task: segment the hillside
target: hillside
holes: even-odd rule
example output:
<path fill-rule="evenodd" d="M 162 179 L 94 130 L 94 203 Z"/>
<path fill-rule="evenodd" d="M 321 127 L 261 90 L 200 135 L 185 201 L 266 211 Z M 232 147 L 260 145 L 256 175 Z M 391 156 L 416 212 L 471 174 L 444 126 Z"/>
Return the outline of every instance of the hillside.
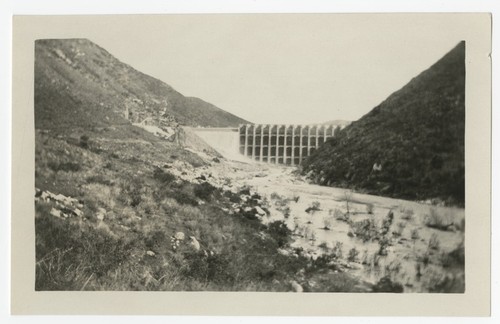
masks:
<path fill-rule="evenodd" d="M 246 121 L 198 98 L 185 97 L 170 86 L 159 80 L 144 74 L 119 61 L 104 49 L 86 39 L 65 39 L 61 40 L 37 40 L 35 44 L 35 120 L 36 128 L 53 128 L 71 126 L 90 127 L 123 124 L 131 122 L 139 122 L 149 117 L 164 117 L 173 118 L 182 125 L 191 126 L 209 126 L 218 127 L 235 126 Z"/>
<path fill-rule="evenodd" d="M 413 79 L 360 119 L 343 129 L 336 138 L 330 139 L 304 163 L 303 173 L 308 173 L 317 183 L 354 189 L 375 194 L 401 198 L 422 200 L 438 198 L 452 204 L 464 205 L 464 178 L 465 86 L 465 42 L 461 42 L 436 63 Z M 381 171 L 374 170 L 374 164 L 381 165 Z"/>
<path fill-rule="evenodd" d="M 235 126 L 244 121 L 196 98 L 186 98 L 162 82 L 147 76 L 116 60 L 107 52 L 87 40 L 45 40 L 36 42 L 35 83 L 35 231 L 36 273 L 35 290 L 153 291 L 372 291 L 372 285 L 348 273 L 344 262 L 331 256 L 313 259 L 308 251 L 291 247 L 293 235 L 282 220 L 270 221 L 270 201 L 242 183 L 242 179 L 254 177 L 248 165 L 225 160 L 195 134 L 190 127 L 154 125 L 174 117 L 177 122 L 191 126 Z M 165 138 L 154 133 L 176 129 L 176 136 Z"/>

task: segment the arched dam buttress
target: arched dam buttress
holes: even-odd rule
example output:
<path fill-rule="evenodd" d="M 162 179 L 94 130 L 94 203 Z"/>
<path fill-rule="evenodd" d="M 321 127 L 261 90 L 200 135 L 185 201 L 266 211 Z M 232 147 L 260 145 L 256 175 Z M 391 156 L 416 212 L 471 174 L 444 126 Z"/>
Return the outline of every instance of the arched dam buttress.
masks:
<path fill-rule="evenodd" d="M 193 131 L 208 144 L 225 157 L 234 160 L 247 161 L 250 159 L 261 162 L 278 164 L 295 165 L 300 165 L 305 158 L 310 155 L 329 138 L 334 136 L 336 126 L 324 124 L 320 125 L 294 125 L 260 124 L 247 124 L 241 125 L 237 128 L 192 128 Z"/>

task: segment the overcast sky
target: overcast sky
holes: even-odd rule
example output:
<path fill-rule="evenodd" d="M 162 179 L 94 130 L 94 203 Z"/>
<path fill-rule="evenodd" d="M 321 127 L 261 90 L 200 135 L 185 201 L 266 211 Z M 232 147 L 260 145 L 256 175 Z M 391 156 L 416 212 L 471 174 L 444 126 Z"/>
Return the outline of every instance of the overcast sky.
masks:
<path fill-rule="evenodd" d="M 252 122 L 263 123 L 314 123 L 337 119 L 356 120 L 368 112 L 391 94 L 439 59 L 464 38 L 452 24 L 442 22 L 436 14 L 423 16 L 347 14 L 341 15 L 318 14 L 300 15 L 248 15 L 191 15 L 153 16 L 147 22 L 135 23 L 132 18 L 125 26 L 115 27 L 112 20 L 102 20 L 101 32 L 86 36 L 122 61 L 143 72 L 162 80 L 186 96 L 195 96 Z"/>

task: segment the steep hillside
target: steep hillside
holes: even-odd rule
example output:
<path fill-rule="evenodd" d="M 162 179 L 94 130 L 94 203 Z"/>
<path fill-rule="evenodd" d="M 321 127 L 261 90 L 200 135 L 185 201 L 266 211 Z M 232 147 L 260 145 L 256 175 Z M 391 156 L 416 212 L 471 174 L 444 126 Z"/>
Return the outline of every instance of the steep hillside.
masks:
<path fill-rule="evenodd" d="M 103 126 L 111 124 L 126 124 L 130 122 L 139 122 L 149 117 L 172 117 L 182 125 L 193 126 L 234 126 L 248 122 L 200 99 L 185 97 L 163 82 L 142 73 L 119 61 L 102 48 L 86 39 L 65 39 L 63 40 L 37 40 L 35 46 L 35 118 L 36 128 L 51 128 L 71 126 Z"/>
<path fill-rule="evenodd" d="M 400 90 L 394 93 L 362 118 L 343 129 L 336 138 L 330 139 L 305 162 L 303 171 L 310 174 L 315 181 L 321 184 L 339 186 L 387 196 L 414 199 L 431 199 L 438 198 L 452 204 L 464 204 L 464 172 L 465 92 L 465 42 L 461 42 L 435 64 L 412 80 Z"/>

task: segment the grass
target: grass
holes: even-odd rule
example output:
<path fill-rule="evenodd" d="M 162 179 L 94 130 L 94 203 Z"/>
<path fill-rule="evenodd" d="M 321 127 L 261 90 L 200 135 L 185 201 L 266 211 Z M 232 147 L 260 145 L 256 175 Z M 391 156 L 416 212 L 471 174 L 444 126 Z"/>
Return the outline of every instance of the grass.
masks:
<path fill-rule="evenodd" d="M 250 195 L 249 187 L 237 193 L 225 192 L 205 182 L 200 184 L 183 181 L 171 173 L 169 168 L 157 167 L 139 159 L 149 154 L 150 146 L 144 145 L 136 153 L 138 163 L 126 157 L 132 150 L 125 146 L 103 146 L 106 152 L 98 154 L 80 146 L 77 140 L 73 145 L 62 139 L 38 136 L 36 150 L 37 188 L 74 197 L 83 202 L 84 218 L 59 219 L 50 215 L 51 203 L 37 203 L 35 228 L 36 232 L 36 290 L 140 290 L 289 291 L 291 280 L 299 281 L 306 291 L 342 291 L 353 288 L 360 281 L 348 274 L 341 277 L 350 283 L 335 281 L 341 278 L 326 273 L 301 251 L 288 255 L 279 254 L 278 249 L 290 250 L 291 232 L 283 222 L 274 222 L 264 225 L 255 216 L 255 206 L 266 208 L 264 199 L 258 195 Z M 170 238 L 177 232 L 184 232 L 186 237 L 194 236 L 202 246 L 199 252 L 191 248 L 187 240 L 174 249 Z M 54 172 L 47 166 L 51 162 L 57 163 L 76 161 L 84 167 L 74 172 Z M 229 212 L 233 203 L 252 208 L 251 212 Z M 106 211 L 104 221 L 96 219 L 96 211 L 103 207 Z M 172 154 L 167 150 L 163 153 L 154 153 L 168 160 Z M 110 160 L 109 149 L 117 157 Z M 239 198 L 248 193 L 245 203 Z M 65 150 L 69 153 L 63 157 L 59 152 Z M 99 142 L 99 138 L 92 134 L 93 141 Z M 315 233 L 309 232 L 309 238 L 314 239 Z M 320 280 L 322 285 L 309 284 Z"/>

